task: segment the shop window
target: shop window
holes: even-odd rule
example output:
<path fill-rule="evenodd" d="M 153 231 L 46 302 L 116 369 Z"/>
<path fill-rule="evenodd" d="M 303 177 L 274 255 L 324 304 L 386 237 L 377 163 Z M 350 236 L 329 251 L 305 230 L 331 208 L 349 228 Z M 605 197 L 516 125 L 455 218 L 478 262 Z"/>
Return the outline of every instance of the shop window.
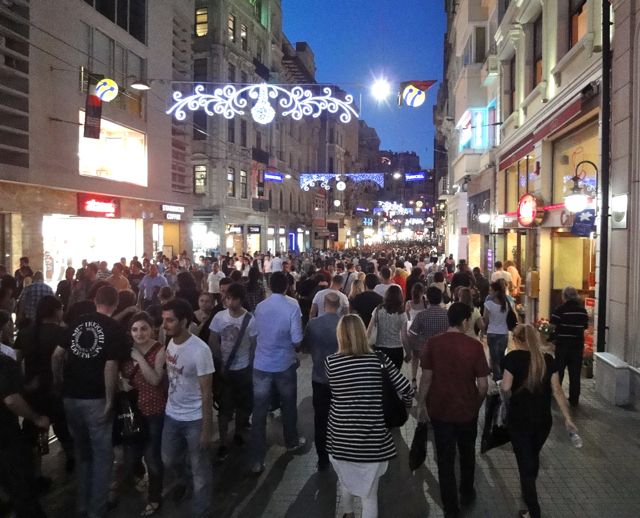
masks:
<path fill-rule="evenodd" d="M 193 140 L 206 140 L 207 136 L 207 123 L 208 125 L 207 115 L 204 111 L 200 110 L 193 112 Z"/>
<path fill-rule="evenodd" d="M 586 0 L 569 0 L 569 48 L 573 48 L 587 33 L 587 19 L 588 15 L 587 11 Z"/>
<path fill-rule="evenodd" d="M 207 165 L 194 165 L 193 169 L 194 171 L 194 194 L 206 194 L 207 180 Z"/>
<path fill-rule="evenodd" d="M 553 203 L 563 203 L 565 197 L 570 191 L 573 186 L 571 179 L 574 175 L 576 165 L 583 160 L 589 160 L 599 165 L 600 148 L 598 126 L 596 122 L 576 131 L 569 135 L 554 142 L 553 147 Z M 579 169 L 578 174 L 583 177 L 580 184 L 584 192 L 590 196 L 595 198 L 597 183 L 597 176 L 593 166 L 586 164 Z"/>
<path fill-rule="evenodd" d="M 227 195 L 230 197 L 235 197 L 236 195 L 235 169 L 233 167 L 229 167 L 227 173 Z"/>
<path fill-rule="evenodd" d="M 236 82 L 236 68 L 232 63 L 228 63 L 228 80 L 231 84 Z"/>
<path fill-rule="evenodd" d="M 209 8 L 205 7 L 195 9 L 195 33 L 197 37 L 202 37 L 207 35 L 208 31 L 208 9 Z"/>
<path fill-rule="evenodd" d="M 248 184 L 247 171 L 241 169 L 240 174 L 240 175 L 241 198 L 246 199 L 247 199 L 248 195 Z"/>
<path fill-rule="evenodd" d="M 240 33 L 241 47 L 244 52 L 248 51 L 248 32 L 247 27 L 245 24 L 241 24 L 240 27 Z"/>
<path fill-rule="evenodd" d="M 228 134 L 227 139 L 229 143 L 235 143 L 235 119 L 229 119 L 227 122 L 228 130 Z"/>
<path fill-rule="evenodd" d="M 227 24 L 227 32 L 228 40 L 233 43 L 236 41 L 236 19 L 234 15 L 230 14 L 228 17 Z"/>
<path fill-rule="evenodd" d="M 243 147 L 247 147 L 247 124 L 246 120 L 241 120 L 240 125 L 240 145 Z"/>
<path fill-rule="evenodd" d="M 543 71 L 543 21 L 542 14 L 540 14 L 533 24 L 533 36 L 532 41 L 533 49 L 533 59 L 532 82 L 531 91 L 542 81 Z"/>

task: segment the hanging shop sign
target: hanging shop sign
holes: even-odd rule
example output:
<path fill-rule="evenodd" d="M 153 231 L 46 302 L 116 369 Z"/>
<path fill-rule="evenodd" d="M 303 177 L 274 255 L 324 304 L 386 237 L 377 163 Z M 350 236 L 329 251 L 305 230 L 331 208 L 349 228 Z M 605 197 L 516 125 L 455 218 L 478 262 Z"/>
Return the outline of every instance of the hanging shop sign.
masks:
<path fill-rule="evenodd" d="M 424 181 L 426 177 L 424 172 L 418 172 L 416 173 L 406 173 L 405 176 L 405 181 L 408 182 L 420 181 Z"/>
<path fill-rule="evenodd" d="M 107 78 L 103 78 L 96 84 L 95 89 L 96 94 L 102 102 L 110 102 L 114 100 L 117 96 L 119 92 L 119 88 L 117 84 L 113 79 Z"/>
<path fill-rule="evenodd" d="M 100 139 L 100 133 L 102 109 L 102 102 L 96 91 L 97 82 L 102 78 L 93 74 L 89 74 L 87 93 L 85 104 L 85 117 L 83 131 L 83 138 Z"/>
<path fill-rule="evenodd" d="M 180 206 L 167 204 L 162 204 L 160 209 L 164 212 L 170 212 L 184 214 L 185 212 L 185 208 L 184 206 Z"/>
<path fill-rule="evenodd" d="M 95 217 L 118 218 L 120 217 L 120 199 L 112 197 L 83 193 L 77 193 L 77 212 L 79 216 Z"/>
<path fill-rule="evenodd" d="M 175 213 L 169 212 L 165 214 L 165 219 L 171 221 L 180 221 L 182 218 L 182 214 L 178 213 Z"/>
<path fill-rule="evenodd" d="M 264 172 L 264 181 L 267 182 L 282 183 L 283 181 L 283 176 L 281 173 L 271 172 Z"/>
<path fill-rule="evenodd" d="M 530 194 L 525 194 L 519 199 L 517 211 L 517 219 L 520 226 L 527 227 L 532 227 L 537 226 L 542 222 L 544 215 L 544 210 L 534 195 Z"/>
<path fill-rule="evenodd" d="M 208 116 L 221 115 L 228 119 L 245 115 L 248 108 L 255 122 L 265 125 L 271 123 L 278 114 L 278 108 L 282 117 L 290 116 L 293 120 L 300 120 L 307 115 L 317 119 L 324 112 L 335 114 L 339 113 L 339 120 L 343 123 L 349 123 L 353 117 L 359 118 L 353 104 L 353 96 L 346 94 L 341 98 L 334 96 L 333 88 L 326 86 L 321 88 L 307 89 L 300 86 L 294 86 L 289 89 L 273 84 L 260 83 L 240 87 L 230 84 L 217 88 L 211 93 L 206 93 L 205 85 L 197 85 L 194 90 L 195 94 L 184 97 L 182 92 L 174 91 L 172 96 L 174 103 L 166 112 L 181 121 L 186 119 L 187 115 L 186 111 L 196 111 L 202 108 Z"/>
<path fill-rule="evenodd" d="M 261 232 L 261 226 L 259 225 L 248 225 L 247 229 L 247 233 L 250 234 L 260 234 Z"/>
<path fill-rule="evenodd" d="M 589 237 L 593 231 L 595 232 L 596 215 L 594 209 L 586 209 L 575 214 L 573 224 L 571 229 L 571 233 L 578 236 Z"/>

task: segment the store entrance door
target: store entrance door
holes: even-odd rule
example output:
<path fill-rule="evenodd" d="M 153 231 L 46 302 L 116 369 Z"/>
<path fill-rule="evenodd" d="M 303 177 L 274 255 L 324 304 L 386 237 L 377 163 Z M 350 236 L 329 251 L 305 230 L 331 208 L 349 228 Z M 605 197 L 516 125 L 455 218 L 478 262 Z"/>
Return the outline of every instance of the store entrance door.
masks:
<path fill-rule="evenodd" d="M 588 237 L 575 236 L 567 232 L 553 232 L 552 237 L 552 286 L 550 302 L 551 310 L 562 303 L 562 290 L 569 285 L 577 289 L 582 299 L 595 298 L 595 265 L 596 261 L 595 246 L 595 240 Z"/>

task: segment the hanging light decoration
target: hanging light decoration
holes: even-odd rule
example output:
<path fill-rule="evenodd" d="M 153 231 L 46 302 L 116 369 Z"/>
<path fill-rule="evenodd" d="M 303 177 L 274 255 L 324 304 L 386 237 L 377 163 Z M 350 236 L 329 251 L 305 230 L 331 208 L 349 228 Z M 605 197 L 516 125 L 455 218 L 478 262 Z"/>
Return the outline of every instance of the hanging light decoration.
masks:
<path fill-rule="evenodd" d="M 577 213 L 583 211 L 587 207 L 589 199 L 587 195 L 583 191 L 582 187 L 580 185 L 580 181 L 582 180 L 578 174 L 577 174 L 570 179 L 574 184 L 569 195 L 565 196 L 564 200 L 566 209 L 572 213 Z"/>
<path fill-rule="evenodd" d="M 346 188 L 346 183 L 343 181 L 338 181 L 336 184 L 336 189 L 339 191 L 344 191 Z"/>

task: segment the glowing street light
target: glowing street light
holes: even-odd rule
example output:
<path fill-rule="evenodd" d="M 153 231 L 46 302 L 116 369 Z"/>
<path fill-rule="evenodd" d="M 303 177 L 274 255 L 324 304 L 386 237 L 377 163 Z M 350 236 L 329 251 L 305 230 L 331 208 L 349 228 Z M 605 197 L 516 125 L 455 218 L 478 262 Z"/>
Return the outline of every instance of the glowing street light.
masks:
<path fill-rule="evenodd" d="M 395 172 L 393 175 L 393 178 L 397 180 L 401 178 L 402 176 L 403 175 L 399 172 Z"/>
<path fill-rule="evenodd" d="M 386 79 L 382 78 L 375 81 L 371 88 L 371 93 L 375 99 L 379 102 L 386 100 L 391 94 L 391 87 L 389 83 Z"/>

